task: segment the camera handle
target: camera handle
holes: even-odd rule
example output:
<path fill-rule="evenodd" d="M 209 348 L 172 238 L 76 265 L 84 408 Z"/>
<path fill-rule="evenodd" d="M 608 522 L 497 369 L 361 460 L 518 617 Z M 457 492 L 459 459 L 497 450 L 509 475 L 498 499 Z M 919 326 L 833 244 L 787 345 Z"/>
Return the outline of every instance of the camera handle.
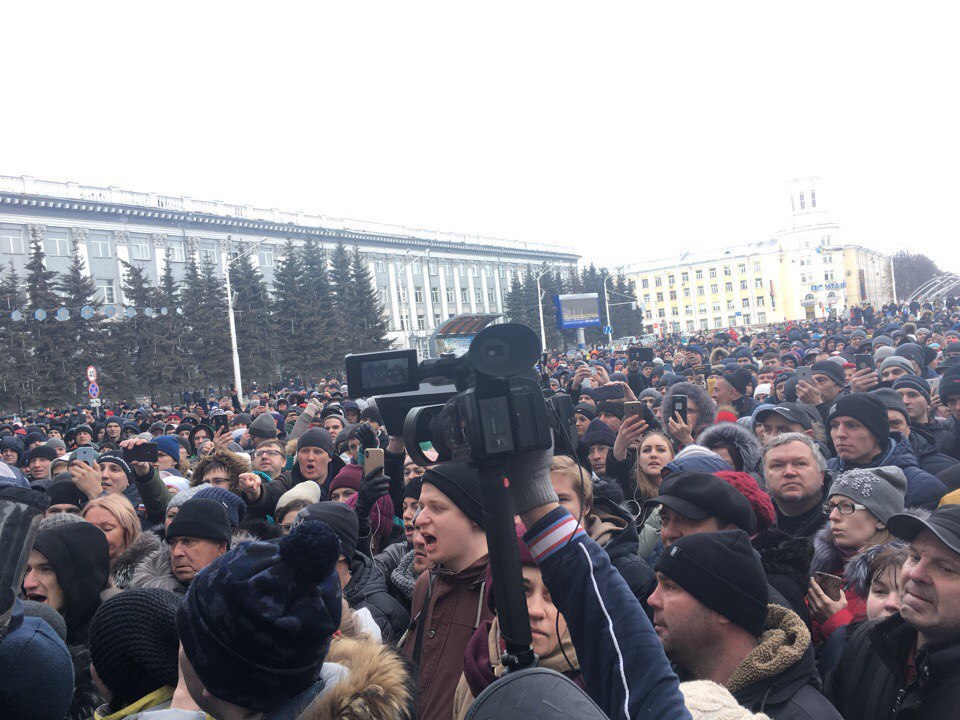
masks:
<path fill-rule="evenodd" d="M 483 464 L 478 466 L 480 481 L 480 494 L 500 632 L 507 648 L 501 658 L 505 674 L 537 666 L 537 657 L 532 648 L 532 637 L 517 543 L 512 504 L 506 484 L 505 472 L 507 468 L 502 464 Z"/>

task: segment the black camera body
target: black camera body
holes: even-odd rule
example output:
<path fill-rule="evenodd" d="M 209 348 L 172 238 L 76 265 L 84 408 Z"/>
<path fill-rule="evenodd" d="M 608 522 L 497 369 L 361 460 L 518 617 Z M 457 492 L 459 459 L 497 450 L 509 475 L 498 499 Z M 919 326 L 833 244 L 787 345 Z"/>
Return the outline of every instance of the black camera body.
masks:
<path fill-rule="evenodd" d="M 534 367 L 540 356 L 540 340 L 530 328 L 521 324 L 507 323 L 485 327 L 473 340 L 466 354 L 445 353 L 438 358 L 415 363 L 416 351 L 393 351 L 346 356 L 347 380 L 351 396 L 360 396 L 374 388 L 381 393 L 376 398 L 389 434 L 399 434 L 398 419 L 403 415 L 402 432 L 408 453 L 415 462 L 425 465 L 448 460 L 467 461 L 477 464 L 506 463 L 512 453 L 549 449 L 558 433 L 558 444 L 574 443 L 573 401 L 566 394 L 547 398 Z M 439 456 L 435 459 L 426 458 L 420 446 L 429 440 Z"/>

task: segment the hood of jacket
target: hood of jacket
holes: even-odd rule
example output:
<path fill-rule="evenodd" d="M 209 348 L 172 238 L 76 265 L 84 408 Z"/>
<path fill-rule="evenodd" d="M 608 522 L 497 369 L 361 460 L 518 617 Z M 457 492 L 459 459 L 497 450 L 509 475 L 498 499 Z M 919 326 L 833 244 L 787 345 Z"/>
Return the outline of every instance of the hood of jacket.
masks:
<path fill-rule="evenodd" d="M 824 572 L 832 574 L 841 574 L 842 570 L 849 559 L 834 543 L 830 524 L 826 523 L 812 538 L 814 553 L 810 568 L 811 575 L 816 572 Z"/>
<path fill-rule="evenodd" d="M 626 510 L 607 498 L 601 497 L 595 497 L 593 507 L 584 522 L 588 534 L 599 545 L 603 547 L 612 561 L 617 557 L 628 554 L 636 554 L 639 538 L 636 527 Z"/>
<path fill-rule="evenodd" d="M 730 690 L 741 705 L 753 708 L 779 704 L 787 701 L 803 687 L 809 684 L 820 690 L 820 679 L 817 673 L 810 632 L 798 615 L 782 607 L 770 604 L 768 608 L 768 613 L 765 631 L 757 647 L 752 650 L 726 683 L 726 687 Z"/>
<path fill-rule="evenodd" d="M 734 446 L 740 455 L 743 463 L 743 468 L 734 468 L 747 473 L 756 472 L 759 466 L 762 452 L 760 444 L 754 434 L 739 424 L 728 422 L 721 422 L 705 429 L 697 439 L 697 444 L 710 448 L 720 445 Z"/>
<path fill-rule="evenodd" d="M 732 466 L 711 450 L 699 445 L 691 445 L 680 451 L 674 459 L 667 463 L 663 468 L 670 474 L 674 473 L 694 471 L 710 473 L 733 470 Z M 664 480 L 667 475 L 663 475 Z"/>
<path fill-rule="evenodd" d="M 155 533 L 148 531 L 144 531 L 113 562 L 111 568 L 111 574 L 115 586 L 121 590 L 125 589 L 131 581 L 139 565 L 151 554 L 163 548 L 163 543 Z"/>
<path fill-rule="evenodd" d="M 342 718 L 354 720 L 378 720 L 404 717 L 411 697 L 411 682 L 404 661 L 386 645 L 368 641 L 338 637 L 333 640 L 324 662 L 338 664 L 347 668 L 348 673 L 337 682 L 327 687 L 300 715 L 300 720 L 336 720 Z"/>
<path fill-rule="evenodd" d="M 343 589 L 343 594 L 352 608 L 359 602 L 376 593 L 387 593 L 387 586 L 382 574 L 375 564 L 372 559 L 362 553 L 358 552 L 354 555 L 354 560 L 350 567 L 351 579 Z"/>

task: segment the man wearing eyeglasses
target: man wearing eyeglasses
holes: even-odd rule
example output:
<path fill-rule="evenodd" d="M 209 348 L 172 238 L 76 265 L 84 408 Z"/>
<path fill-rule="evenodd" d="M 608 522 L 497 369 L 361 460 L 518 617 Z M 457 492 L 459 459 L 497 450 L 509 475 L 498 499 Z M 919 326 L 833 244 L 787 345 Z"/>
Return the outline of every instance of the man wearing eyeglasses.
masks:
<path fill-rule="evenodd" d="M 277 440 L 267 440 L 260 443 L 252 454 L 252 464 L 253 470 L 266 474 L 273 480 L 277 478 L 283 470 L 287 459 L 283 443 Z"/>
<path fill-rule="evenodd" d="M 955 718 L 960 706 L 960 505 L 948 505 L 938 508 L 926 520 L 905 512 L 889 517 L 887 528 L 895 536 L 909 543 L 908 557 L 901 571 L 901 611 L 883 620 L 864 623 L 848 639 L 828 694 L 846 720 L 872 720 L 876 718 Z"/>
<path fill-rule="evenodd" d="M 907 479 L 905 502 L 906 507 L 935 507 L 946 491 L 945 485 L 934 476 L 920 468 L 915 454 L 908 440 L 899 433 L 890 433 L 886 408 L 881 400 L 871 393 L 854 393 L 837 399 L 830 409 L 828 423 L 832 442 L 838 456 L 828 461 L 828 469 L 842 473 L 855 469 L 867 469 L 885 466 L 896 466 L 902 470 Z"/>

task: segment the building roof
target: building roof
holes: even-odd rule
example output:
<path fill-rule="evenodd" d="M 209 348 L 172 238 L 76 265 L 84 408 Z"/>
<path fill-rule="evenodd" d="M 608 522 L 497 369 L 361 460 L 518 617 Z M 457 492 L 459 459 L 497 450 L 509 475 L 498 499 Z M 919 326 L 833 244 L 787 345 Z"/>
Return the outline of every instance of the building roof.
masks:
<path fill-rule="evenodd" d="M 641 273 L 670 268 L 721 262 L 738 258 L 777 252 L 780 248 L 777 240 L 771 239 L 762 241 L 730 246 L 726 248 L 700 251 L 685 251 L 678 255 L 667 256 L 625 266 L 621 269 L 626 273 Z"/>
<path fill-rule="evenodd" d="M 349 242 L 372 242 L 409 248 L 480 252 L 484 254 L 499 252 L 504 255 L 547 257 L 551 260 L 574 263 L 580 258 L 571 247 L 511 240 L 492 237 L 401 226 L 298 212 L 142 192 L 36 179 L 25 176 L 0 176 L 0 206 L 21 206 L 26 211 L 44 214 L 90 214 L 129 218 L 140 218 L 157 225 L 175 224 L 238 232 L 266 232 L 293 237 L 310 235 Z"/>

